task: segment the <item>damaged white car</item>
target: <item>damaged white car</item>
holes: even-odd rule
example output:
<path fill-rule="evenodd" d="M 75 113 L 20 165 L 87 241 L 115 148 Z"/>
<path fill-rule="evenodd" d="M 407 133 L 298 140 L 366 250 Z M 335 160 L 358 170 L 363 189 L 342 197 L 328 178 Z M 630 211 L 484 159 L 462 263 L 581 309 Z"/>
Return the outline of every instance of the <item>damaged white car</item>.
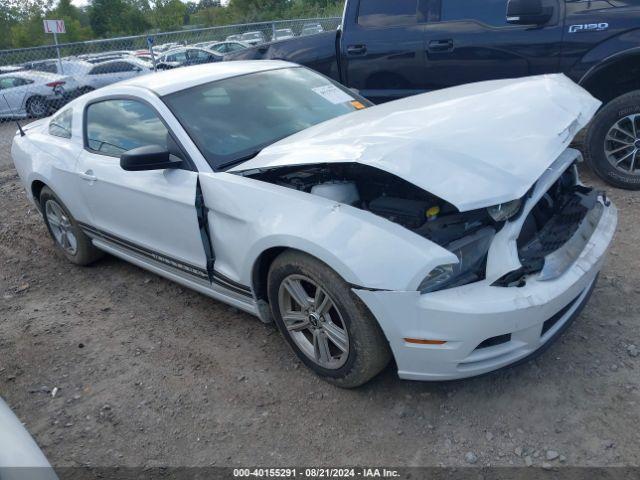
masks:
<path fill-rule="evenodd" d="M 567 148 L 577 132 L 588 123 L 600 103 L 564 76 L 545 76 L 468 85 L 375 106 L 334 82 L 305 68 L 276 60 L 195 66 L 130 80 L 84 95 L 50 118 L 36 122 L 15 137 L 11 154 L 29 196 L 40 209 L 56 245 L 72 263 L 87 265 L 107 252 L 276 324 L 301 361 L 323 378 L 342 387 L 357 387 L 377 375 L 394 357 L 401 379 L 445 380 L 474 376 L 516 363 L 543 349 L 568 326 L 589 298 L 616 228 L 617 211 L 604 194 L 581 185 L 577 175 L 578 151 Z"/>

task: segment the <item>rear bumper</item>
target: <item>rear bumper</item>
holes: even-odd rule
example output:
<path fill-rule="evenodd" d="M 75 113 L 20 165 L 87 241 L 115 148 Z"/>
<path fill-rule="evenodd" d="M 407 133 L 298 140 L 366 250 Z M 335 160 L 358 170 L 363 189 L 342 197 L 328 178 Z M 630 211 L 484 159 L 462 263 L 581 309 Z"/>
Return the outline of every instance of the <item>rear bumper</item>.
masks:
<path fill-rule="evenodd" d="M 597 226 L 582 252 L 565 273 L 553 280 L 542 281 L 538 275 L 531 276 L 524 287 L 495 287 L 486 281 L 423 295 L 418 292 L 395 292 L 354 290 L 378 320 L 391 346 L 401 378 L 417 380 L 451 380 L 480 375 L 518 362 L 535 353 L 559 335 L 587 301 L 603 263 L 617 225 L 617 212 L 614 205 L 606 206 Z M 445 341 L 444 345 L 419 345 L 405 342 L 405 338 L 427 339 Z"/>

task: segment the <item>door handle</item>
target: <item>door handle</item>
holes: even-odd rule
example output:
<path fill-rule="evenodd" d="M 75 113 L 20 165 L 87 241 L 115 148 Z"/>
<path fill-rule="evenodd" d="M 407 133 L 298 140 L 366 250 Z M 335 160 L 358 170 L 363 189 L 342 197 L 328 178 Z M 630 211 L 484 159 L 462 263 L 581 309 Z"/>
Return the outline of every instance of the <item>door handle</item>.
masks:
<path fill-rule="evenodd" d="M 351 45 L 347 47 L 347 54 L 353 56 L 366 54 L 367 50 L 367 49 L 366 45 Z"/>
<path fill-rule="evenodd" d="M 79 174 L 80 178 L 87 181 L 92 182 L 96 181 L 98 179 L 97 178 L 90 169 L 88 171 Z"/>
<path fill-rule="evenodd" d="M 428 50 L 434 52 L 453 51 L 454 47 L 454 43 L 452 39 L 447 39 L 443 40 L 434 40 L 429 42 L 428 46 Z"/>

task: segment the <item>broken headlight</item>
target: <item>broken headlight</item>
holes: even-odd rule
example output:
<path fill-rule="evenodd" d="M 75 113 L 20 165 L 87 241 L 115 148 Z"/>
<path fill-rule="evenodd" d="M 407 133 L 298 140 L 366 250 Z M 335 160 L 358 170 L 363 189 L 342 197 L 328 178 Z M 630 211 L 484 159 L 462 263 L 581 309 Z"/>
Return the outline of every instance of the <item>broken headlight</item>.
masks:
<path fill-rule="evenodd" d="M 494 221 L 499 222 L 503 222 L 512 218 L 518 214 L 521 208 L 522 204 L 522 199 L 516 200 L 488 208 L 487 211 L 489 215 Z"/>
<path fill-rule="evenodd" d="M 492 228 L 484 228 L 474 234 L 455 241 L 444 247 L 455 254 L 460 262 L 453 264 L 442 265 L 433 269 L 420 285 L 418 290 L 423 294 L 463 285 L 481 280 L 484 276 L 485 261 L 496 231 Z"/>

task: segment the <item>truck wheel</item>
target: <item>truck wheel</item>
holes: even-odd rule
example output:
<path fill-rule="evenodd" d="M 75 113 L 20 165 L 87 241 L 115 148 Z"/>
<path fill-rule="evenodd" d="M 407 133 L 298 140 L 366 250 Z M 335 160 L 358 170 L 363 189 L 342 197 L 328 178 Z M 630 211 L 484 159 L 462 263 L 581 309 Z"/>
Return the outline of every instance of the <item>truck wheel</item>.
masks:
<path fill-rule="evenodd" d="M 607 104 L 598 112 L 588 128 L 585 140 L 585 159 L 598 176 L 615 187 L 632 190 L 640 190 L 640 89 L 618 97 Z"/>
<path fill-rule="evenodd" d="M 302 362 L 323 379 L 341 388 L 355 388 L 367 382 L 379 373 L 388 363 L 391 357 L 389 345 L 376 320 L 343 279 L 326 265 L 310 256 L 297 251 L 286 251 L 274 260 L 268 275 L 268 295 L 274 319 L 280 331 Z"/>

